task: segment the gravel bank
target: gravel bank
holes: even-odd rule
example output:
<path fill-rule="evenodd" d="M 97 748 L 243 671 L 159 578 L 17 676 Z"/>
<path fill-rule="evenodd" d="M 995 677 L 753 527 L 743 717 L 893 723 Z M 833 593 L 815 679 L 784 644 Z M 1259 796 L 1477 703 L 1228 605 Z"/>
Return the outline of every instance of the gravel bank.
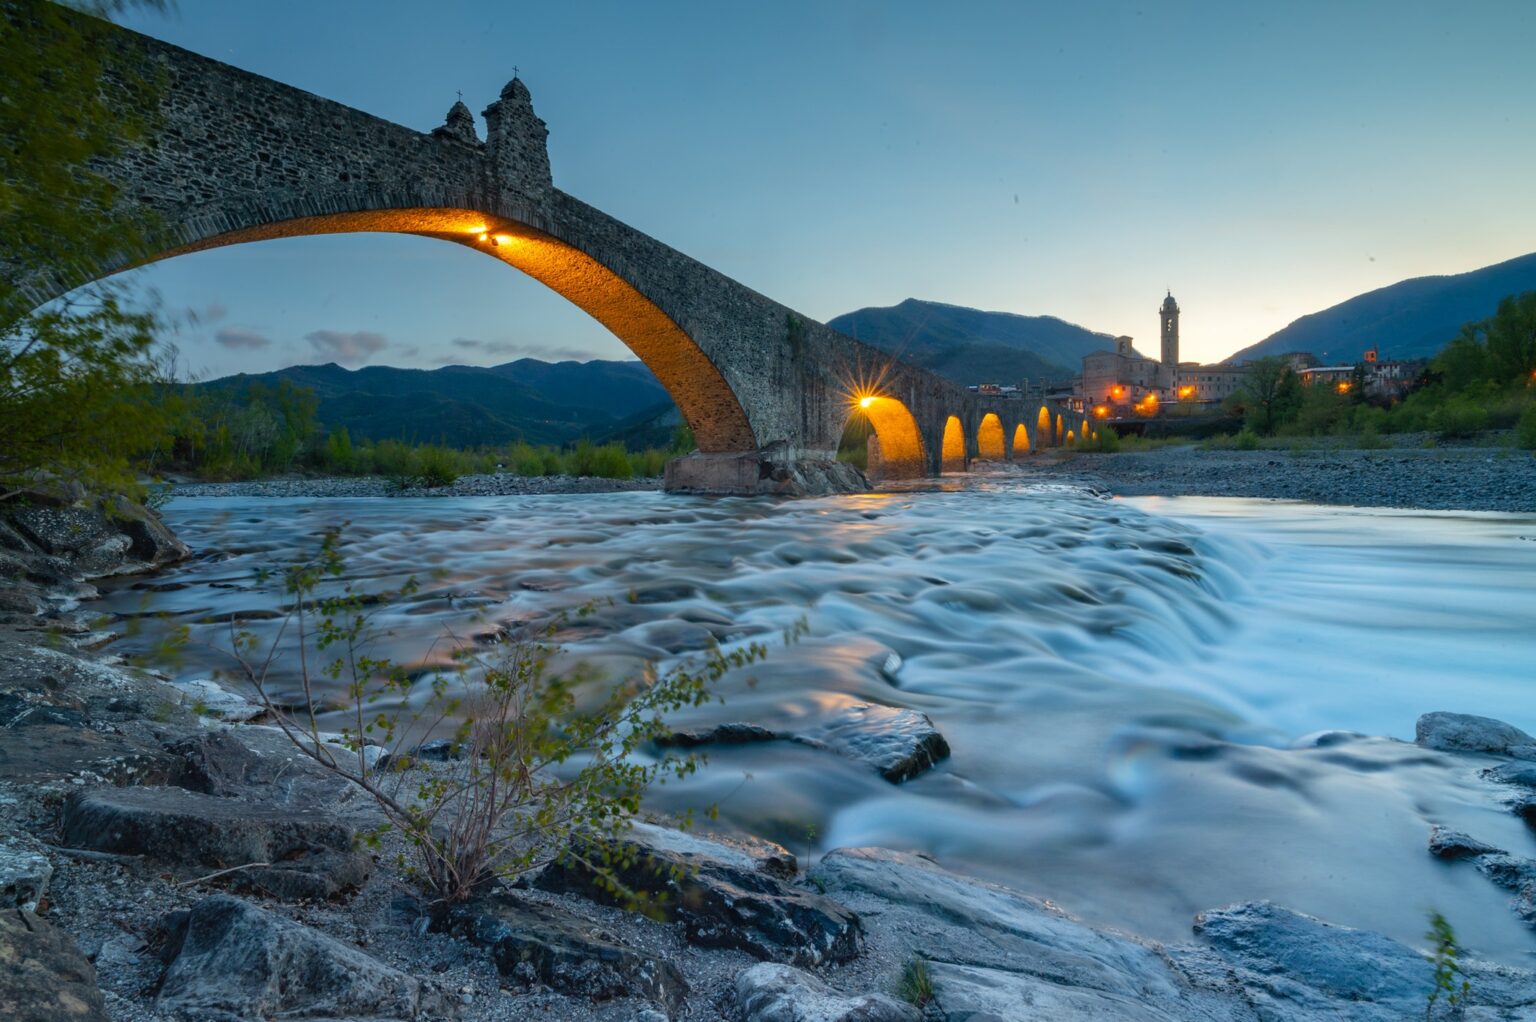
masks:
<path fill-rule="evenodd" d="M 1258 451 L 1207 450 L 1191 445 L 1149 451 L 1103 454 L 1058 452 L 1019 463 L 1022 473 L 1034 480 L 1088 484 L 1122 495 L 1187 495 L 1273 498 L 1352 506 L 1515 512 L 1536 512 L 1536 458 L 1527 452 L 1484 448 L 1438 448 L 1426 449 Z"/>
<path fill-rule="evenodd" d="M 450 486 L 434 488 L 416 487 L 400 488 L 391 480 L 381 477 L 294 478 L 224 483 L 179 483 L 173 489 L 174 497 L 445 497 L 529 495 L 654 490 L 661 488 L 662 478 L 616 479 L 565 476 L 526 477 L 509 474 L 463 476 Z"/>

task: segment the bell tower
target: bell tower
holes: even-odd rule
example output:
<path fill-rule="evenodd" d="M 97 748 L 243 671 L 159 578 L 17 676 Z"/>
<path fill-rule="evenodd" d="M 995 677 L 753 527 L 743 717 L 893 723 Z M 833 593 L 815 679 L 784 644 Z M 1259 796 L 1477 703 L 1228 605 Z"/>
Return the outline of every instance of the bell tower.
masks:
<path fill-rule="evenodd" d="M 1171 369 L 1176 368 L 1179 362 L 1179 318 L 1180 310 L 1170 290 L 1160 308 L 1161 328 L 1161 365 Z"/>

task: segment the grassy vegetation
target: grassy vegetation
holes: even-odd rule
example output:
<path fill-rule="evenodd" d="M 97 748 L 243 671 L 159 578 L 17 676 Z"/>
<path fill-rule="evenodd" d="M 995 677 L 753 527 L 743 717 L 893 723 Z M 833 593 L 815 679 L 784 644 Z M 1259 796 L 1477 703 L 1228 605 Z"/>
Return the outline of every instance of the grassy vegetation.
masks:
<path fill-rule="evenodd" d="M 564 449 L 523 443 L 470 450 L 400 440 L 354 441 L 345 428 L 327 431 L 315 418 L 316 401 L 310 392 L 285 382 L 272 389 L 256 382 L 242 392 L 180 404 L 172 435 L 142 466 L 148 470 L 175 470 L 213 481 L 242 480 L 294 473 L 350 476 L 379 475 L 405 486 L 447 486 L 464 475 L 506 473 L 527 476 L 575 475 L 609 478 L 653 477 L 661 473 L 666 460 L 694 449 L 693 435 L 686 427 L 679 427 L 669 448 L 631 451 L 618 443 L 595 444 L 585 438 Z"/>

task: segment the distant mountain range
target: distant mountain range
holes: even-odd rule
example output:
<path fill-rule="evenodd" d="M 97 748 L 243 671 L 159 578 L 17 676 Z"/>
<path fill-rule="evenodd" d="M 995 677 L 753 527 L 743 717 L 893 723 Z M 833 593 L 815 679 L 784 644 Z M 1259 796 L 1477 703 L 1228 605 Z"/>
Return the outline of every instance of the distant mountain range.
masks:
<path fill-rule="evenodd" d="M 1355 362 L 1372 346 L 1378 347 L 1384 360 L 1432 357 L 1457 334 L 1463 324 L 1491 317 L 1502 298 L 1536 289 L 1536 253 L 1461 274 L 1412 278 L 1357 296 L 1324 310 L 1300 318 L 1264 340 L 1233 354 L 1230 360 L 1238 361 L 1291 352 L 1310 352 L 1326 361 Z"/>
<path fill-rule="evenodd" d="M 523 441 L 533 444 L 565 444 L 584 436 L 599 440 L 613 433 L 628 431 L 671 410 L 672 400 L 648 369 L 638 361 L 545 362 L 533 358 L 491 367 L 451 366 L 428 370 L 374 366 L 351 370 L 335 364 L 293 366 L 267 374 L 241 374 L 192 386 L 205 393 L 243 389 L 255 381 L 274 387 L 281 379 L 312 390 L 320 402 L 316 416 L 329 430 L 345 426 L 354 439 L 398 439 L 416 442 L 439 442 L 462 447 Z"/>
<path fill-rule="evenodd" d="M 1030 316 L 987 311 L 909 298 L 896 306 L 864 308 L 832 319 L 827 325 L 845 334 L 899 356 L 964 385 L 985 382 L 1009 383 L 1043 377 L 1057 379 L 1075 376 L 1085 353 L 1114 347 L 1114 338 L 1049 316 Z"/>

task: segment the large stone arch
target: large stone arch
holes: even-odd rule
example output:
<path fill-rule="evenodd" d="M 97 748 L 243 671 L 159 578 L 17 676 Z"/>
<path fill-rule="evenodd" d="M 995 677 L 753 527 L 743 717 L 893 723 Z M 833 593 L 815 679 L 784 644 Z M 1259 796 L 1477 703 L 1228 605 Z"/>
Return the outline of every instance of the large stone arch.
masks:
<path fill-rule="evenodd" d="M 998 413 L 989 411 L 982 416 L 977 429 L 976 441 L 978 459 L 1000 461 L 1006 457 L 1006 449 L 1004 427 Z"/>
<path fill-rule="evenodd" d="M 214 217 L 192 217 L 175 232 L 183 242 L 140 261 L 146 262 L 229 245 L 322 234 L 381 232 L 407 234 L 453 242 L 490 256 L 535 278 L 591 315 L 629 347 L 652 371 L 676 401 L 702 452 L 710 453 L 746 450 L 759 447 L 743 407 L 720 372 L 693 340 L 675 321 L 614 271 L 584 251 L 522 221 L 466 208 L 408 206 L 294 215 L 290 204 L 242 209 L 250 224 L 236 225 L 229 213 Z M 325 201 L 307 200 L 303 209 L 343 206 L 335 198 Z M 215 232 L 198 236 L 210 226 Z"/>
<path fill-rule="evenodd" d="M 928 458 L 917 421 L 909 408 L 898 398 L 880 394 L 865 394 L 857 398 L 855 414 L 862 414 L 870 421 L 874 431 L 869 449 L 876 456 L 869 460 L 870 477 L 886 480 L 918 478 L 927 474 Z"/>

